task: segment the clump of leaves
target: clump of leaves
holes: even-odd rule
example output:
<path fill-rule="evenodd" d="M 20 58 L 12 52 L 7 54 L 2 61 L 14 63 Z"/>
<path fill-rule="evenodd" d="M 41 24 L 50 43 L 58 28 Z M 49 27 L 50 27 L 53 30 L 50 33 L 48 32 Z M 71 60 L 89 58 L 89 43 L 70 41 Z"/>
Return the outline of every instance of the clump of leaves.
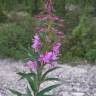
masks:
<path fill-rule="evenodd" d="M 62 27 L 64 26 L 63 21 L 63 20 L 56 16 L 52 13 L 53 11 L 52 1 L 50 0 L 46 0 L 45 3 L 45 9 L 43 14 L 38 15 L 34 17 L 34 19 L 38 19 L 38 27 L 36 27 L 36 33 L 35 33 L 32 45 L 32 49 L 31 53 L 30 51 L 25 49 L 25 50 L 28 54 L 29 59 L 27 63 L 26 64 L 29 69 L 29 72 L 18 72 L 17 74 L 21 76 L 21 79 L 26 79 L 28 83 L 28 85 L 26 93 L 23 93 L 10 89 L 10 91 L 18 96 L 53 96 L 53 94 L 49 95 L 47 93 L 53 89 L 59 86 L 60 84 L 60 82 L 57 82 L 57 84 L 51 85 L 50 86 L 43 89 L 39 89 L 41 88 L 41 84 L 45 82 L 46 81 L 59 81 L 61 80 L 55 77 L 48 77 L 48 74 L 53 71 L 61 67 L 57 67 L 59 66 L 53 63 L 57 61 L 58 61 L 58 56 L 59 58 L 60 52 L 61 42 L 63 38 L 63 33 L 59 31 L 58 32 L 57 26 Z M 47 70 L 44 71 L 44 70 L 46 66 L 48 67 Z"/>

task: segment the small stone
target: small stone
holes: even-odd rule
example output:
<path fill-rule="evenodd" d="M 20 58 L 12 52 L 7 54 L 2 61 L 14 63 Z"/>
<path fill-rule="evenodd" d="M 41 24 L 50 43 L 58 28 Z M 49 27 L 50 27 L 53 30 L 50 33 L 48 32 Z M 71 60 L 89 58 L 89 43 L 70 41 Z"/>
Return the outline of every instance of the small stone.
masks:
<path fill-rule="evenodd" d="M 3 96 L 1 94 L 0 92 L 0 96 Z"/>
<path fill-rule="evenodd" d="M 71 94 L 74 96 L 84 96 L 84 93 L 75 92 Z"/>
<path fill-rule="evenodd" d="M 96 96 L 96 93 L 93 95 Z"/>
<path fill-rule="evenodd" d="M 67 92 L 60 92 L 59 96 L 69 96 L 71 95 Z"/>

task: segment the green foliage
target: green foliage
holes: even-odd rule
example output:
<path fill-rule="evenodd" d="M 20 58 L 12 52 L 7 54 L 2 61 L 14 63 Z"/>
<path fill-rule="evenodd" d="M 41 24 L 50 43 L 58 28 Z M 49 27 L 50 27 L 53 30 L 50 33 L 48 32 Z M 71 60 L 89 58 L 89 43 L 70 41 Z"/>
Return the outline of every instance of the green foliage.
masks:
<path fill-rule="evenodd" d="M 75 59 L 76 61 L 76 58 L 80 58 L 81 60 L 81 57 L 83 61 L 83 59 L 94 62 L 96 61 L 96 43 L 95 45 L 96 39 L 96 29 L 95 25 L 96 27 L 95 18 L 94 20 L 91 16 L 85 15 L 84 14 L 81 18 L 80 22 L 78 26 L 74 28 L 72 34 L 70 35 L 65 36 L 64 45 L 64 49 L 63 53 L 65 53 L 63 56 L 65 57 L 62 59 L 67 59 L 64 61 L 69 61 L 67 60 L 71 61 Z"/>
<path fill-rule="evenodd" d="M 21 46 L 22 46 L 28 49 L 28 48 L 31 44 L 33 32 L 32 31 L 33 28 L 32 27 L 31 19 L 27 20 L 25 18 L 25 21 L 21 21 L 16 23 L 17 22 L 11 23 L 9 23 L 1 24 L 0 29 L 0 55 L 4 57 L 9 57 L 17 59 L 18 59 L 22 58 L 21 59 L 26 57 L 26 53 L 22 51 Z"/>
<path fill-rule="evenodd" d="M 27 80 L 28 83 L 30 87 L 31 88 L 27 87 L 27 91 L 26 92 L 28 93 L 24 94 L 26 93 L 21 93 L 17 91 L 10 89 L 10 91 L 14 94 L 18 96 L 32 96 L 32 93 L 36 93 L 35 96 L 54 96 L 52 95 L 47 95 L 46 93 L 55 88 L 61 85 L 59 84 L 57 84 L 49 86 L 43 89 L 42 90 L 38 89 L 42 83 L 44 83 L 46 81 L 61 81 L 57 78 L 48 78 L 47 74 L 48 76 L 48 72 L 49 73 L 59 68 L 60 67 L 57 67 L 50 69 L 44 73 L 42 72 L 43 70 L 41 68 L 39 69 L 38 70 L 36 73 L 31 70 L 29 73 L 24 71 L 22 72 L 18 72 L 17 74 L 21 76 L 20 80 L 24 79 Z"/>
<path fill-rule="evenodd" d="M 0 8 L 0 23 L 2 23 L 6 22 L 8 18 L 7 17 L 6 13 L 4 13 Z"/>
<path fill-rule="evenodd" d="M 67 0 L 60 0 L 62 1 L 58 0 L 54 0 L 54 4 L 55 14 L 62 17 L 63 18 L 66 12 L 65 7 L 66 3 L 64 2 Z M 61 4 L 61 2 L 62 2 L 62 3 Z M 59 6 L 59 7 L 58 8 L 58 6 Z"/>
<path fill-rule="evenodd" d="M 65 25 L 64 29 L 66 33 L 67 34 L 71 34 L 72 30 L 78 25 L 79 20 L 80 12 L 76 11 L 69 11 L 68 13 L 67 11 L 64 17 Z"/>
<path fill-rule="evenodd" d="M 96 38 L 96 27 L 95 29 L 96 23 L 95 24 L 96 18 L 95 20 L 96 13 L 96 0 L 54 0 L 54 13 L 63 18 L 64 18 L 65 24 L 64 31 L 65 35 L 65 39 L 62 46 L 62 50 L 61 51 L 62 55 L 61 57 L 62 61 L 70 61 L 78 59 L 86 59 L 90 61 L 95 61 L 95 54 L 96 44 L 95 46 Z M 30 17 L 29 14 L 34 15 L 38 13 L 40 13 L 43 8 L 42 5 L 44 4 L 44 0 L 35 0 L 35 3 L 34 0 L 0 0 L 0 23 L 4 23 L 6 24 L 0 24 L 0 55 L 10 57 L 17 58 L 21 58 L 21 57 L 25 58 L 26 56 L 22 50 L 20 49 L 20 45 L 21 45 L 27 48 L 30 46 L 31 42 L 30 43 L 31 38 L 32 38 L 29 33 L 32 33 L 33 29 L 31 27 L 31 19 L 28 20 L 26 19 Z M 75 10 L 68 10 L 68 7 L 72 6 L 75 7 Z M 88 11 L 86 17 L 82 16 L 82 14 L 86 14 L 86 11 Z M 27 11 L 28 15 L 25 16 L 27 17 L 23 17 L 23 16 Z M 89 16 L 91 14 L 95 17 L 89 17 Z M 15 34 L 16 32 L 19 36 L 19 37 Z M 12 30 L 14 32 L 9 32 Z M 32 56 L 29 53 L 30 57 Z M 7 21 L 8 23 L 7 25 L 6 23 Z M 10 36 L 8 35 L 6 34 L 10 34 Z M 22 39 L 21 41 L 20 39 L 21 37 Z M 13 36 L 14 40 L 12 38 Z M 19 41 L 19 39 L 20 40 L 20 44 Z M 16 43 L 18 42 L 19 44 Z M 27 45 L 25 44 L 28 43 Z M 84 19 L 85 17 L 85 21 Z M 8 33 L 7 31 L 8 29 Z M 10 41 L 10 45 L 9 43 Z M 20 34 L 22 35 L 19 35 Z M 17 36 L 14 36 L 15 35 Z M 30 37 L 30 40 L 29 39 Z M 14 44 L 15 43 L 17 44 Z M 17 47 L 14 47 L 15 46 Z M 74 59 L 75 58 L 77 59 Z"/>
<path fill-rule="evenodd" d="M 1 8 L 6 11 L 10 12 L 11 11 L 25 11 L 33 15 L 40 11 L 42 9 L 40 9 L 43 4 L 43 0 L 0 0 L 0 8 Z"/>
<path fill-rule="evenodd" d="M 11 89 L 9 89 L 11 92 L 17 96 L 22 96 L 22 93 L 19 92 Z"/>
<path fill-rule="evenodd" d="M 91 49 L 91 47 L 85 55 L 87 59 L 88 60 L 92 62 L 96 61 L 96 49 Z"/>
<path fill-rule="evenodd" d="M 44 89 L 37 93 L 37 96 L 44 96 L 45 95 L 46 96 L 46 94 L 44 93 L 48 92 L 53 89 L 59 86 L 61 84 L 54 84 L 56 85 L 52 85 Z M 49 94 L 49 96 L 50 96 L 50 95 Z"/>
<path fill-rule="evenodd" d="M 46 76 L 51 72 L 61 67 L 54 67 L 56 68 L 52 68 L 45 72 L 42 76 L 42 80 L 45 80 Z M 48 79 L 48 78 L 47 77 L 47 79 Z"/>

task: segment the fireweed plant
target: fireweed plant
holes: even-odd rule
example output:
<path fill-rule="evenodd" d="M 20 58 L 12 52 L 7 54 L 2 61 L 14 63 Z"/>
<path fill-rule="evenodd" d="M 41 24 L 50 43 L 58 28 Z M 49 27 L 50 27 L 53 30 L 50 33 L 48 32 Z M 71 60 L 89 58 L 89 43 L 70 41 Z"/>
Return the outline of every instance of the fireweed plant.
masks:
<path fill-rule="evenodd" d="M 64 34 L 56 29 L 64 27 L 64 21 L 58 17 L 53 14 L 53 7 L 52 0 L 45 0 L 44 8 L 44 12 L 40 13 L 40 14 L 33 17 L 33 18 L 39 22 L 39 24 L 36 28 L 35 30 L 36 30 L 34 35 L 34 39 L 32 41 L 32 47 L 33 53 L 30 53 L 28 52 L 29 59 L 26 64 L 29 69 L 29 72 L 23 71 L 18 73 L 21 77 L 21 79 L 26 79 L 28 83 L 28 85 L 26 93 L 21 93 L 17 91 L 15 91 L 11 89 L 9 90 L 17 96 L 55 96 L 53 95 L 48 95 L 48 92 L 54 88 L 55 88 L 60 85 L 60 80 L 59 78 L 49 77 L 48 78 L 48 73 L 49 73 L 59 68 L 54 62 L 57 62 L 60 54 L 61 40 L 62 42 L 63 36 Z M 41 89 L 40 85 L 46 81 L 59 81 L 59 82 L 54 85 L 52 85 L 41 90 Z"/>

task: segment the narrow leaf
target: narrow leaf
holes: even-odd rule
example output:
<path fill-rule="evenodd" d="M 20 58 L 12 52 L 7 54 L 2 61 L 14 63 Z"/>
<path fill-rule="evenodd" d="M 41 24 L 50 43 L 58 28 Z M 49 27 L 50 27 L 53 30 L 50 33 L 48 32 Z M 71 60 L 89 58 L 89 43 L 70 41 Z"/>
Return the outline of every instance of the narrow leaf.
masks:
<path fill-rule="evenodd" d="M 45 72 L 42 77 L 42 80 L 44 80 L 47 74 L 61 67 L 54 67 L 56 68 L 52 68 Z"/>
<path fill-rule="evenodd" d="M 32 72 L 33 73 L 27 73 L 23 72 L 25 73 L 19 72 L 20 73 L 16 73 L 18 74 L 22 77 L 19 79 L 26 79 L 28 82 L 30 86 L 31 89 L 33 89 L 31 90 L 35 92 L 36 91 L 36 87 L 35 82 L 31 77 L 37 76 L 36 75 L 36 74 Z"/>
<path fill-rule="evenodd" d="M 37 95 L 37 96 L 41 96 L 45 94 L 47 92 L 48 92 L 53 89 L 59 86 L 61 84 L 54 84 L 56 85 L 52 85 L 40 91 Z"/>
<path fill-rule="evenodd" d="M 32 55 L 32 54 L 28 52 L 28 56 L 30 59 L 35 60 L 36 57 Z"/>
<path fill-rule="evenodd" d="M 14 94 L 18 96 L 22 96 L 23 94 L 15 90 L 9 89 L 9 91 L 10 91 Z"/>
<path fill-rule="evenodd" d="M 29 73 L 21 72 L 16 73 L 21 76 L 20 80 L 23 79 L 24 79 L 30 76 L 31 77 L 33 77 L 37 75 L 33 72 Z"/>
<path fill-rule="evenodd" d="M 30 89 L 27 87 L 27 96 L 32 96 Z"/>
<path fill-rule="evenodd" d="M 34 79 L 33 81 L 31 77 L 28 77 L 26 78 L 30 86 L 30 87 L 34 93 L 35 92 L 37 91 L 36 85 Z"/>
<path fill-rule="evenodd" d="M 55 96 L 53 95 L 48 95 L 44 94 L 46 95 L 41 95 L 44 96 Z"/>
<path fill-rule="evenodd" d="M 25 51 L 28 55 L 30 59 L 34 60 L 35 59 L 35 55 L 31 54 L 34 52 L 29 52 L 29 50 L 22 46 L 19 47 L 23 50 L 24 50 L 24 53 Z"/>
<path fill-rule="evenodd" d="M 60 79 L 58 78 L 47 78 L 43 81 L 60 81 Z"/>

